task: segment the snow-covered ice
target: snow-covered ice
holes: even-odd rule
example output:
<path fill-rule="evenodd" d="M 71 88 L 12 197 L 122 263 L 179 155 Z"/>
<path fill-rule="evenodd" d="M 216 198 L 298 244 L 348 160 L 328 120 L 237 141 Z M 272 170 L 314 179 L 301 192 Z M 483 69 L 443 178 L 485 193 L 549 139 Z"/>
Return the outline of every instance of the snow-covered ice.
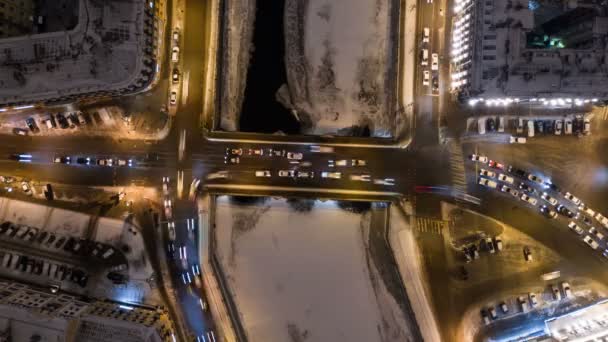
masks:
<path fill-rule="evenodd" d="M 264 204 L 250 205 L 233 205 L 226 196 L 217 198 L 216 211 L 216 252 L 221 264 L 249 340 L 256 341 L 404 341 L 411 340 L 410 328 L 411 324 L 387 290 L 373 263 L 366 247 L 370 224 L 369 215 L 356 214 L 339 209 L 334 201 L 316 202 L 312 212 L 302 213 L 294 211 L 284 199 L 268 199 Z"/>

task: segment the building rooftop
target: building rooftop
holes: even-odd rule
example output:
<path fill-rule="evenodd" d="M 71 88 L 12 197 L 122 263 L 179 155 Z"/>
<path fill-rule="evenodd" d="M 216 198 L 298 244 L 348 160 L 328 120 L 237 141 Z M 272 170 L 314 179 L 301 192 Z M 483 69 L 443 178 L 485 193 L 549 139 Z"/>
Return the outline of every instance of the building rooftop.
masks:
<path fill-rule="evenodd" d="M 48 102 L 66 101 L 84 96 L 109 95 L 118 95 L 143 89 L 151 82 L 156 68 L 153 57 L 155 40 L 154 36 L 153 7 L 154 1 L 129 0 L 112 1 L 79 0 L 78 24 L 71 30 L 0 39 L 0 105 L 15 105 Z"/>

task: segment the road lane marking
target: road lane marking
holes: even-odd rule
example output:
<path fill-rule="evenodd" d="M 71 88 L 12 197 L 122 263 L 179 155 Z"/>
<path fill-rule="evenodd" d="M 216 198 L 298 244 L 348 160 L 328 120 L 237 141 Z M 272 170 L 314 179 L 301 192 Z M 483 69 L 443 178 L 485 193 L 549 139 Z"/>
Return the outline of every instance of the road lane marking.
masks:
<path fill-rule="evenodd" d="M 246 184 L 205 184 L 205 189 L 220 190 L 229 190 L 262 191 L 275 191 L 308 193 L 306 192 L 318 193 L 343 195 L 356 196 L 376 196 L 399 197 L 403 197 L 399 192 L 385 191 L 357 190 L 350 190 L 338 188 L 304 188 L 285 186 L 273 186 Z"/>
<path fill-rule="evenodd" d="M 185 71 L 184 74 L 182 82 L 182 89 L 181 104 L 184 105 L 186 104 L 188 96 L 189 86 L 189 71 Z"/>

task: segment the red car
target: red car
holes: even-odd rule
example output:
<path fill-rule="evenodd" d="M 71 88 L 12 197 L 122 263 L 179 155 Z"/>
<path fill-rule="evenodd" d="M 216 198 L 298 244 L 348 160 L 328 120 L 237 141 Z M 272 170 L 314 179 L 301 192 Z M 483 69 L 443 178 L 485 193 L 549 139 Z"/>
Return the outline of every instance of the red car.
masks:
<path fill-rule="evenodd" d="M 495 161 L 491 160 L 490 159 L 489 163 L 488 163 L 490 167 L 502 170 L 504 170 L 504 165 Z"/>

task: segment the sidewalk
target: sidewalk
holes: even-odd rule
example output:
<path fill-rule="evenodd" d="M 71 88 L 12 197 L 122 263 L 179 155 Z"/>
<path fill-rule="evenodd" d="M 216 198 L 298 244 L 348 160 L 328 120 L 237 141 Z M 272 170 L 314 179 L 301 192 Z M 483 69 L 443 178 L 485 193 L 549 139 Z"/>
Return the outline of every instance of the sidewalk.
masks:
<path fill-rule="evenodd" d="M 421 253 L 417 245 L 410 222 L 412 208 L 408 205 L 404 209 L 403 202 L 399 205 L 392 205 L 390 211 L 390 225 L 389 240 L 409 299 L 418 325 L 424 341 L 430 342 L 441 341 L 440 335 L 437 323 L 432 307 L 432 303 L 427 294 L 429 293 L 426 288 L 423 282 L 427 279 L 422 268 L 422 264 Z"/>

